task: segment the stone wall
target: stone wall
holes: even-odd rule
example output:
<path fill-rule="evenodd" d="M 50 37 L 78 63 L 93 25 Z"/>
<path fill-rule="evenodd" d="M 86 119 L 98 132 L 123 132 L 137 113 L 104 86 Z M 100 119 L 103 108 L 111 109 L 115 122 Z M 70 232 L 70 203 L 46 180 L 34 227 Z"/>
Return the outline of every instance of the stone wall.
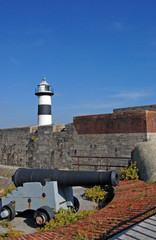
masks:
<path fill-rule="evenodd" d="M 73 169 L 77 169 L 77 166 L 73 165 L 77 163 L 77 156 L 86 156 L 86 158 L 80 158 L 80 164 L 93 165 L 95 166 L 80 166 L 80 170 L 87 169 L 95 170 L 100 169 L 107 169 L 102 166 L 98 167 L 94 165 L 105 165 L 107 160 L 102 157 L 124 157 L 129 158 L 131 154 L 131 150 L 136 143 L 139 142 L 147 141 L 147 133 L 132 133 L 124 134 L 126 133 L 114 134 L 83 134 L 79 135 L 73 125 L 74 124 L 68 124 L 59 132 L 53 132 L 53 125 L 37 127 L 33 133 L 31 127 L 8 129 L 4 129 L 0 130 L 0 164 L 15 166 L 28 167 L 34 168 L 35 167 L 46 168 Z M 108 159 L 110 165 L 120 166 L 127 165 L 127 159 L 112 159 Z M 108 170 L 114 168 L 116 167 L 108 168 Z"/>
<path fill-rule="evenodd" d="M 87 164 L 91 164 L 96 165 L 100 164 L 102 165 L 107 163 L 107 159 L 101 157 L 108 157 L 108 161 L 110 165 L 117 166 L 123 166 L 127 165 L 127 159 L 131 157 L 131 151 L 137 142 L 142 142 L 147 141 L 147 134 L 145 133 L 132 133 L 124 134 L 126 133 L 123 133 L 119 134 L 85 134 L 77 135 L 77 137 L 75 143 L 76 155 L 79 156 L 91 156 L 88 158 L 80 158 L 80 163 Z M 94 169 L 103 169 L 103 167 L 97 168 L 95 165 Z M 110 169 L 119 168 L 114 167 L 109 167 L 108 170 Z M 90 158 L 93 157 L 97 156 L 102 158 Z M 76 162 L 76 157 L 72 159 Z M 123 160 L 122 157 L 126 157 Z M 85 169 L 87 168 L 82 167 Z"/>
<path fill-rule="evenodd" d="M 66 124 L 66 131 L 61 131 L 58 126 L 54 125 L 49 125 L 45 126 L 36 127 L 38 126 L 30 127 L 17 128 L 5 129 L 0 129 L 0 163 L 6 165 L 16 166 L 31 167 L 40 167 L 45 168 L 52 167 L 61 167 L 66 161 L 66 165 L 68 168 L 68 155 L 70 155 L 72 151 L 73 141 L 73 136 L 72 126 Z M 64 130 L 64 124 L 61 129 Z"/>
<path fill-rule="evenodd" d="M 78 162 L 78 156 L 80 163 L 84 166 L 80 166 L 80 170 L 89 169 L 87 170 L 110 169 L 122 166 L 127 165 L 127 158 L 131 158 L 131 151 L 138 142 L 156 141 L 156 112 L 141 110 L 142 111 L 116 113 L 99 115 L 83 116 L 75 117 L 73 123 L 65 125 L 63 124 L 58 125 L 56 124 L 44 126 L 35 126 L 18 128 L 0 129 L 0 164 L 7 165 L 33 168 L 38 167 L 42 168 L 77 169 L 76 165 Z M 113 167 L 104 167 L 107 163 Z M 121 158 L 125 156 L 125 160 Z"/>

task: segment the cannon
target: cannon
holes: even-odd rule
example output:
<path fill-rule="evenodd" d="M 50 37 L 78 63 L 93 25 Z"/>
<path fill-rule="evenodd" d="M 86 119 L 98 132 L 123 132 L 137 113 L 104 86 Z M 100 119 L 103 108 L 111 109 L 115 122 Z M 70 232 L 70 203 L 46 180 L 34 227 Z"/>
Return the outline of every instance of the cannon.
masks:
<path fill-rule="evenodd" d="M 60 208 L 68 209 L 72 209 L 77 212 L 79 208 L 79 203 L 78 199 L 73 196 L 72 186 L 83 186 L 106 185 L 117 186 L 119 182 L 119 178 L 118 174 L 115 170 L 109 171 L 70 171 L 54 169 L 42 169 L 18 168 L 12 177 L 12 179 L 17 189 L 13 191 L 5 197 L 0 200 L 0 215 L 2 219 L 6 219 L 13 220 L 17 214 L 23 212 L 27 210 L 34 210 L 34 219 L 37 226 L 42 226 L 48 221 L 54 217 L 54 208 L 56 213 Z"/>

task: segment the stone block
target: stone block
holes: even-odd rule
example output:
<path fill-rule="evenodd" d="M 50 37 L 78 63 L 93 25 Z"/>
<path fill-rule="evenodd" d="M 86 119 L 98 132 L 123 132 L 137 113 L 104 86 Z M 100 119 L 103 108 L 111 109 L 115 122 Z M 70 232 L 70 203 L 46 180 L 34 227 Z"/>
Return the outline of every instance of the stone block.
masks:
<path fill-rule="evenodd" d="M 144 181 L 155 182 L 156 182 L 156 143 L 152 142 L 142 142 L 144 143 L 140 143 L 136 144 L 136 146 L 132 154 L 132 157 L 133 161 L 136 161 L 137 166 L 139 170 L 140 179 Z"/>

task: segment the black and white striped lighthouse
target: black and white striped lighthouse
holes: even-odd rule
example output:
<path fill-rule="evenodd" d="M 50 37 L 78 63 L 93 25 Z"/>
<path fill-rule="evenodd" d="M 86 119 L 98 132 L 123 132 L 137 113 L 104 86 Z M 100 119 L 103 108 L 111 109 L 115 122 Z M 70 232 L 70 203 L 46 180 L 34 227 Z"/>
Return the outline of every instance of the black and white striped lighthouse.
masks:
<path fill-rule="evenodd" d="M 38 87 L 35 92 L 35 95 L 38 96 L 38 125 L 48 125 L 52 124 L 51 104 L 51 96 L 55 94 L 54 93 L 53 89 L 51 89 L 51 85 L 46 82 L 46 78 L 44 77 L 42 82 L 38 85 Z"/>

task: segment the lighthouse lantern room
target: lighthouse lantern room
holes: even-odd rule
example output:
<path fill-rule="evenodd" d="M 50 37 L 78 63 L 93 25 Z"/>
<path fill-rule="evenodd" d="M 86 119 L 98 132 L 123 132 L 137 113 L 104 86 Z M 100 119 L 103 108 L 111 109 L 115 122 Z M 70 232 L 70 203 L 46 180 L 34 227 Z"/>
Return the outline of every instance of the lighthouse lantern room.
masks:
<path fill-rule="evenodd" d="M 52 124 L 51 104 L 51 96 L 54 95 L 54 92 L 52 88 L 51 89 L 51 85 L 46 82 L 46 78 L 43 78 L 43 81 L 39 84 L 37 89 L 35 91 L 35 95 L 38 96 L 38 125 L 48 125 Z"/>

